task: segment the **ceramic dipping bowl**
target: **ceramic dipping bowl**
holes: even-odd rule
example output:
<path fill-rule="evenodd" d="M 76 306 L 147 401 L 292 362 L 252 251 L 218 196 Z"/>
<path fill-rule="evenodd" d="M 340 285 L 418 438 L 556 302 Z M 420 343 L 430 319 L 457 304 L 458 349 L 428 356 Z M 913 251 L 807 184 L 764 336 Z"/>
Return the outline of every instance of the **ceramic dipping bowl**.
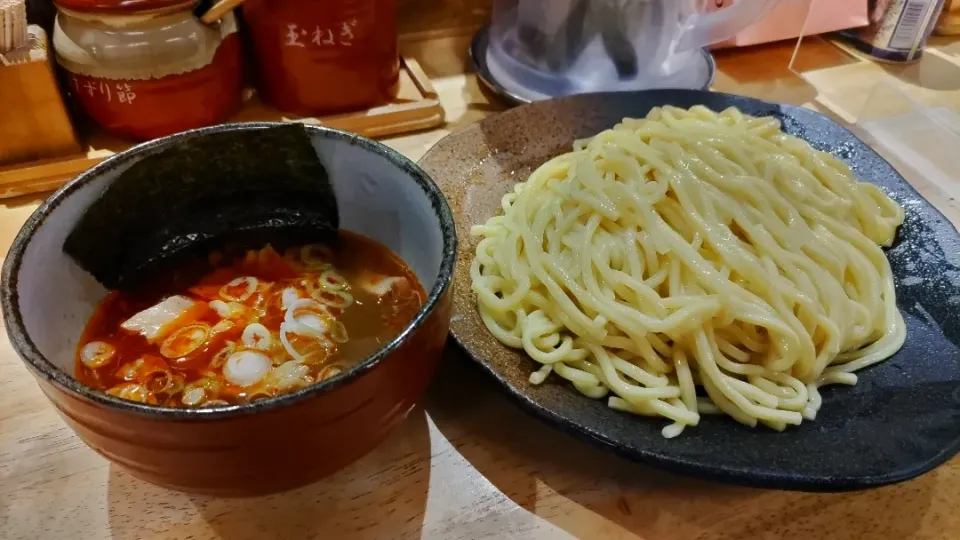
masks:
<path fill-rule="evenodd" d="M 176 490 L 223 496 L 245 496 L 275 492 L 310 483 L 346 465 L 375 447 L 402 421 L 426 389 L 438 363 L 446 339 L 451 311 L 451 278 L 456 256 L 456 235 L 449 207 L 433 181 L 416 164 L 377 142 L 335 130 L 307 126 L 311 141 L 330 178 L 339 206 L 340 228 L 375 239 L 399 256 L 417 276 L 428 296 L 421 310 L 396 338 L 349 370 L 323 382 L 290 393 L 246 404 L 206 408 L 168 408 L 122 400 L 80 384 L 74 377 L 75 354 L 84 326 L 108 291 L 63 252 L 64 240 L 85 211 L 126 168 L 176 142 L 224 131 L 265 129 L 275 124 L 228 124 L 187 132 L 141 145 L 108 159 L 70 182 L 42 204 L 23 226 L 5 260 L 2 278 L 2 309 L 9 340 L 61 416 L 91 448 L 143 480 Z"/>

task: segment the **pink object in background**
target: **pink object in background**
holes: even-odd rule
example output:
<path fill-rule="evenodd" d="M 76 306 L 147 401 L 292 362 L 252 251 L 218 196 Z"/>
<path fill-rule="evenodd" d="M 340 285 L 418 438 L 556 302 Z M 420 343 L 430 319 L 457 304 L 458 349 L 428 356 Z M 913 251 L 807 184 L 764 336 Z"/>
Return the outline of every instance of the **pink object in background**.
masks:
<path fill-rule="evenodd" d="M 739 33 L 732 39 L 716 44 L 713 48 L 743 46 L 795 38 L 799 37 L 802 30 L 807 36 L 868 25 L 868 0 L 783 0 L 760 20 Z M 705 0 L 705 11 L 715 11 L 731 5 L 738 0 Z M 804 31 L 804 21 L 809 15 L 809 19 Z"/>

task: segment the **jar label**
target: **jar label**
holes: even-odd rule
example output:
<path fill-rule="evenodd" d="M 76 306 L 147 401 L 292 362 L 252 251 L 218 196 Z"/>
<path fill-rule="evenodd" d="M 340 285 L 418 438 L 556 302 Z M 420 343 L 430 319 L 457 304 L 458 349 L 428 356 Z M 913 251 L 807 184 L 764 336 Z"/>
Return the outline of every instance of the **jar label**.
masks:
<path fill-rule="evenodd" d="M 356 33 L 358 21 L 355 17 L 335 24 L 328 24 L 323 26 L 315 25 L 311 28 L 307 25 L 301 25 L 297 23 L 285 23 L 285 47 L 316 48 L 352 47 L 357 37 Z"/>
<path fill-rule="evenodd" d="M 114 102 L 127 105 L 132 105 L 137 96 L 129 83 L 113 83 L 109 81 L 92 79 L 85 77 L 85 82 L 82 83 L 77 75 L 72 75 L 69 77 L 71 86 L 77 94 L 86 94 L 89 100 L 101 101 L 106 104 Z"/>

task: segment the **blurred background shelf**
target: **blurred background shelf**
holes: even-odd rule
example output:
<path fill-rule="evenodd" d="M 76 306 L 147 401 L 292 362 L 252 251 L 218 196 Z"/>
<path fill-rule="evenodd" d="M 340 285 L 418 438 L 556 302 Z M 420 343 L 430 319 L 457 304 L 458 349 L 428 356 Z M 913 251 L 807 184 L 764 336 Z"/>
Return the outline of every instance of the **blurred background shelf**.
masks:
<path fill-rule="evenodd" d="M 432 128 L 444 124 L 444 111 L 433 85 L 416 60 L 404 57 L 401 64 L 400 87 L 397 96 L 391 103 L 365 110 L 322 117 L 298 117 L 284 114 L 263 103 L 251 89 L 246 91 L 243 109 L 229 121 L 234 122 L 263 121 L 298 122 L 335 128 L 374 138 L 380 138 Z M 80 126 L 81 150 L 62 157 L 5 165 L 0 165 L 0 199 L 55 189 L 78 174 L 113 154 L 131 147 L 138 143 L 106 133 L 88 121 Z"/>

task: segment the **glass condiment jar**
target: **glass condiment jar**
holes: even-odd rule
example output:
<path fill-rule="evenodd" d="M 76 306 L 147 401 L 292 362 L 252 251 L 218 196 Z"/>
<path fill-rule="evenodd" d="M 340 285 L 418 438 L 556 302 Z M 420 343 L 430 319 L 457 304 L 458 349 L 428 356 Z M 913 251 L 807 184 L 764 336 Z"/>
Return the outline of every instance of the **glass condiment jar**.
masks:
<path fill-rule="evenodd" d="M 109 131 L 140 140 L 155 138 L 190 129 L 223 122 L 239 110 L 242 103 L 242 55 L 236 20 L 231 12 L 211 25 L 203 24 L 193 12 L 196 1 L 146 0 L 59 0 L 53 42 L 58 63 L 68 72 L 69 92 L 91 118 Z"/>
<path fill-rule="evenodd" d="M 264 100 L 281 110 L 302 115 L 310 115 L 366 108 L 389 101 L 396 95 L 399 82 L 399 62 L 395 6 L 394 0 L 247 0 L 243 5 L 244 18 L 249 28 L 256 56 L 259 92 Z"/>

